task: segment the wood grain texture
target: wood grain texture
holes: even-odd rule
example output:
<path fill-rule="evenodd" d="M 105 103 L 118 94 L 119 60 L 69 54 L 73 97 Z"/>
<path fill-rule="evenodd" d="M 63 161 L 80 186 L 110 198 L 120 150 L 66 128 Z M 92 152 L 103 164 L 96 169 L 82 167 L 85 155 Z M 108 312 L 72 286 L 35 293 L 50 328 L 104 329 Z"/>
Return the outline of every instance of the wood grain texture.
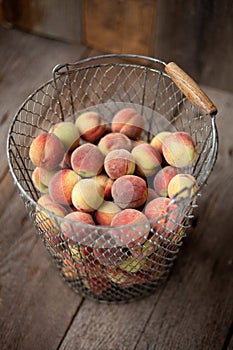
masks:
<path fill-rule="evenodd" d="M 85 47 L 78 45 L 70 45 L 52 40 L 41 38 L 15 30 L 11 30 L 0 27 L 0 115 L 0 123 L 1 133 L 0 144 L 1 164 L 7 163 L 6 156 L 6 140 L 9 127 L 12 120 L 17 111 L 26 98 L 36 89 L 45 82 L 52 79 L 52 70 L 55 65 L 59 63 L 77 61 L 85 51 Z M 4 168 L 0 166 L 0 180 L 5 172 Z"/>
<path fill-rule="evenodd" d="M 227 77 L 232 75 L 232 65 L 231 63 L 233 51 L 233 8 L 231 0 L 212 0 L 214 1 L 192 0 L 188 1 L 182 0 L 178 1 L 170 0 L 158 0 L 157 6 L 156 29 L 155 28 L 156 35 L 154 43 L 154 56 L 167 62 L 174 61 L 186 72 L 202 84 L 215 87 L 233 92 L 233 84 Z"/>
<path fill-rule="evenodd" d="M 2 19 L 12 25 L 18 28 L 26 30 L 32 33 L 54 38 L 69 42 L 80 44 L 82 40 L 81 0 L 71 0 L 67 1 L 57 0 L 52 0 L 48 1 L 44 0 L 37 1 L 23 0 L 2 0 Z"/>
<path fill-rule="evenodd" d="M 1 156 L 0 161 L 0 269 L 0 349 L 56 349 L 70 324 L 82 299 L 63 283 L 47 252 L 35 232 L 32 223 L 29 219 L 9 172 L 6 157 L 6 139 L 9 127 L 14 114 L 26 97 L 41 84 L 51 78 L 51 69 L 59 62 L 79 59 L 85 50 L 83 46 L 72 46 L 41 38 L 17 31 L 0 28 L 0 152 Z"/>
<path fill-rule="evenodd" d="M 148 55 L 152 55 L 153 44 L 155 33 L 154 34 L 156 5 L 157 0 L 143 0 L 137 1 L 133 0 L 123 1 L 119 0 L 115 1 L 101 0 L 86 0 L 83 2 L 84 34 L 84 39 L 86 44 L 92 48 L 95 49 L 107 52 L 118 53 L 130 53 Z"/>

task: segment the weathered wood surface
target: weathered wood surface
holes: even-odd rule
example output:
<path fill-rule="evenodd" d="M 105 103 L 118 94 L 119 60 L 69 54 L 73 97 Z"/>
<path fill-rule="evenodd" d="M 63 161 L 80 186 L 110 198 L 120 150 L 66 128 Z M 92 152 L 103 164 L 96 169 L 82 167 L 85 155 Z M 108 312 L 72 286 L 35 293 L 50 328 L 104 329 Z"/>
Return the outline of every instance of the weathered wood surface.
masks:
<path fill-rule="evenodd" d="M 233 258 L 232 254 L 233 208 L 233 132 L 232 123 L 233 95 L 216 89 L 204 87 L 206 93 L 216 105 L 219 111 L 217 119 L 220 142 L 219 155 L 213 172 L 200 200 L 193 226 L 190 230 L 167 284 L 160 287 L 154 295 L 130 304 L 110 305 L 100 304 L 80 297 L 67 287 L 62 281 L 42 243 L 36 235 L 8 171 L 5 151 L 7 131 L 15 111 L 31 91 L 50 78 L 52 67 L 59 62 L 73 61 L 82 56 L 95 54 L 82 47 L 75 47 L 36 37 L 12 30 L 0 29 L 0 123 L 0 149 L 1 153 L 0 164 L 0 343 L 0 349 L 60 349 L 103 350 L 206 349 L 230 349 L 233 311 L 232 293 L 233 289 Z"/>

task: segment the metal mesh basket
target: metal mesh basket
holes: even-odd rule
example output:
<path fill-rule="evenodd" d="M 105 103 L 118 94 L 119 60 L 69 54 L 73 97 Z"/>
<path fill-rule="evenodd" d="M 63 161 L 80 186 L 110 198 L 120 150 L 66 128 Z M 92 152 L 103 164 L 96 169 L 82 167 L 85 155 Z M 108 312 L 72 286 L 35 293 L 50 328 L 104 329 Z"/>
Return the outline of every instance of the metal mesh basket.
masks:
<path fill-rule="evenodd" d="M 200 102 L 193 103 L 183 93 L 187 87 L 186 83 L 179 87 L 174 83 L 175 78 L 166 73 L 166 64 L 156 59 L 132 55 L 105 55 L 84 60 L 77 63 L 56 66 L 53 72 L 53 79 L 43 85 L 27 98 L 15 116 L 9 131 L 7 148 L 10 170 L 24 202 L 26 209 L 46 247 L 54 260 L 64 279 L 74 290 L 82 295 L 101 301 L 110 302 L 131 301 L 151 293 L 162 282 L 166 280 L 179 251 L 194 208 L 196 204 L 196 200 L 214 165 L 217 153 L 217 132 L 215 122 L 216 109 L 203 111 L 197 105 L 203 107 Z M 160 230 L 155 231 L 151 222 L 150 228 L 140 224 L 111 227 L 87 225 L 70 221 L 60 217 L 45 209 L 37 203 L 40 193 L 33 185 L 32 174 L 34 167 L 29 158 L 29 148 L 33 139 L 42 132 L 48 132 L 51 126 L 62 120 L 74 121 L 81 112 L 94 109 L 104 114 L 105 119 L 110 123 L 115 112 L 124 106 L 132 106 L 138 110 L 145 120 L 144 140 L 149 141 L 155 134 L 165 129 L 190 132 L 197 145 L 198 155 L 195 164 L 185 171 L 194 175 L 199 186 L 199 191 L 193 196 L 189 196 L 184 199 L 174 199 L 175 209 L 171 206 L 160 219 Z M 64 239 L 64 229 L 70 231 L 75 240 Z M 123 236 L 128 238 L 122 241 Z"/>

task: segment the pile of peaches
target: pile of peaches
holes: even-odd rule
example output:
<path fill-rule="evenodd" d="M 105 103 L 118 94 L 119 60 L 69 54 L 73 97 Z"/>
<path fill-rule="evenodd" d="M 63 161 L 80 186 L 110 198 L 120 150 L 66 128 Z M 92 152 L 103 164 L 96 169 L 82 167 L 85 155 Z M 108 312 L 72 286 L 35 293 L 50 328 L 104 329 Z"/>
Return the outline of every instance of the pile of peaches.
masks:
<path fill-rule="evenodd" d="M 35 187 L 40 193 L 36 218 L 38 226 L 42 229 L 51 249 L 57 256 L 61 253 L 63 260 L 63 275 L 72 279 L 89 274 L 84 285 L 96 293 L 100 293 L 109 286 L 109 283 L 114 283 L 126 288 L 135 283 L 140 283 L 157 278 L 160 271 L 153 269 L 159 237 L 172 241 L 174 237 L 179 237 L 182 218 L 174 198 L 191 198 L 198 189 L 195 177 L 187 172 L 195 162 L 197 155 L 197 147 L 191 135 L 185 132 L 161 131 L 147 142 L 142 139 L 144 128 L 144 119 L 134 108 L 122 108 L 113 117 L 110 125 L 105 121 L 103 116 L 91 110 L 78 115 L 75 122 L 65 121 L 53 125 L 48 132 L 39 134 L 30 144 L 29 157 L 33 164 L 32 181 Z M 40 206 L 56 215 L 66 219 L 61 221 L 59 230 L 53 219 Z M 64 242 L 69 251 L 64 254 Z"/>

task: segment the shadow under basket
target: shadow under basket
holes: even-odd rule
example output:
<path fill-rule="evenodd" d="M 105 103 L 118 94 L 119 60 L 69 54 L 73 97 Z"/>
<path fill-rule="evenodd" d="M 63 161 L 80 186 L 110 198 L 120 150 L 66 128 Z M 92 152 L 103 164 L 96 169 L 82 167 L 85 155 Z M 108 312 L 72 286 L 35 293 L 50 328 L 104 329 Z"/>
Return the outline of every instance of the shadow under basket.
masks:
<path fill-rule="evenodd" d="M 154 58 L 132 55 L 104 55 L 83 60 L 73 64 L 58 65 L 54 68 L 52 79 L 40 87 L 28 97 L 16 114 L 9 130 L 7 148 L 10 171 L 29 215 L 38 233 L 66 283 L 76 292 L 84 296 L 103 302 L 129 302 L 150 294 L 162 283 L 166 280 L 179 251 L 199 195 L 213 168 L 216 159 L 218 143 L 215 119 L 217 110 L 208 98 L 192 79 L 173 63 L 166 64 Z M 138 224 L 113 227 L 87 225 L 67 220 L 56 215 L 39 205 L 37 201 L 41 194 L 35 187 L 32 181 L 32 174 L 35 167 L 29 157 L 29 149 L 33 139 L 43 132 L 48 132 L 53 125 L 62 121 L 75 121 L 78 115 L 86 111 L 96 111 L 103 115 L 109 126 L 115 113 L 124 107 L 131 107 L 137 110 L 144 119 L 145 125 L 141 138 L 148 142 L 160 131 L 184 131 L 191 135 L 197 146 L 197 157 L 195 163 L 184 170 L 195 177 L 199 188 L 197 192 L 182 199 L 172 199 L 173 204 L 161 218 L 157 219 L 160 223 L 160 229 L 156 231 L 151 221 L 149 225 Z M 63 238 L 64 227 L 79 238 L 75 240 Z M 115 238 L 123 235 L 129 237 L 125 244 Z"/>

